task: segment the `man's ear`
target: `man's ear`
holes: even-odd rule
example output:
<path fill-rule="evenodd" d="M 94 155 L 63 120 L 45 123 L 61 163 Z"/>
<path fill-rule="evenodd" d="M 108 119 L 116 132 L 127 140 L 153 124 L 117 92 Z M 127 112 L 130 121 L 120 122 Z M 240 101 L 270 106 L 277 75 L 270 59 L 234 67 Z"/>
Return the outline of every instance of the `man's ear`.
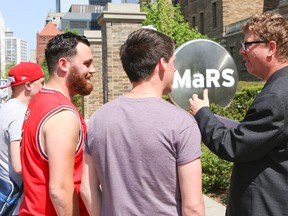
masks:
<path fill-rule="evenodd" d="M 29 91 L 31 91 L 32 87 L 31 86 L 32 82 L 26 82 L 25 84 L 25 88 Z"/>
<path fill-rule="evenodd" d="M 161 57 L 159 60 L 159 68 L 161 71 L 165 71 L 167 66 L 167 63 L 164 57 Z"/>
<path fill-rule="evenodd" d="M 268 42 L 269 50 L 270 51 L 268 51 L 270 55 L 270 56 L 274 54 L 276 54 L 277 46 L 276 42 L 274 41 L 270 41 Z"/>
<path fill-rule="evenodd" d="M 62 59 L 61 57 L 58 61 L 59 68 L 63 71 L 67 72 L 68 70 L 68 66 L 69 68 L 70 63 L 67 59 L 62 57 Z"/>
<path fill-rule="evenodd" d="M 165 72 L 167 67 L 167 63 L 165 59 L 162 57 L 161 57 L 158 62 L 159 72 L 160 81 L 161 79 L 162 81 L 165 75 Z"/>

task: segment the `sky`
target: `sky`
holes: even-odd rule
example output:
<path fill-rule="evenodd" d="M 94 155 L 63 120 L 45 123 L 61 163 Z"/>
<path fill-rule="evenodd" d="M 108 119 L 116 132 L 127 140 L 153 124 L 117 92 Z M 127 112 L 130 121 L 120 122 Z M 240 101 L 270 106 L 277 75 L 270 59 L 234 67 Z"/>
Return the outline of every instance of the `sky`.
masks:
<path fill-rule="evenodd" d="M 13 31 L 15 37 L 22 39 L 28 42 L 28 56 L 30 56 L 30 49 L 36 49 L 36 36 L 37 32 L 40 32 L 44 28 L 46 19 L 48 12 L 56 12 L 56 0 L 8 0 L 4 3 L 0 4 L 0 10 L 5 24 L 5 28 Z"/>

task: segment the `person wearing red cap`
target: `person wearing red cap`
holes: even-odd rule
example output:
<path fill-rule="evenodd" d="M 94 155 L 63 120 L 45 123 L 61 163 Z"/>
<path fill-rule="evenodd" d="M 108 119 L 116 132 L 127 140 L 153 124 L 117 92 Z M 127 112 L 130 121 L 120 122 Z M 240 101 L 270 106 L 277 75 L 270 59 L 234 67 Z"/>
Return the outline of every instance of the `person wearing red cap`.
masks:
<path fill-rule="evenodd" d="M 30 62 L 23 62 L 13 67 L 9 72 L 9 85 L 12 89 L 12 93 L 11 98 L 0 108 L 0 192 L 4 197 L 0 201 L 0 215 L 18 215 L 18 211 L 20 202 L 18 204 L 18 199 L 23 193 L 20 157 L 20 148 L 21 130 L 27 106 L 32 98 L 40 89 L 44 83 L 44 74 L 40 65 Z"/>
<path fill-rule="evenodd" d="M 45 52 L 45 56 L 50 76 L 47 83 L 32 100 L 28 107 L 26 118 L 23 125 L 23 135 L 21 149 L 21 160 L 23 172 L 24 190 L 24 194 L 23 201 L 20 208 L 20 215 L 35 215 L 39 216 L 44 215 L 50 216 L 59 215 L 89 215 L 80 196 L 80 187 L 82 171 L 82 163 L 84 140 L 86 133 L 86 125 L 83 118 L 71 101 L 74 95 L 78 94 L 83 95 L 87 95 L 92 91 L 93 87 L 90 79 L 95 71 L 94 67 L 92 63 L 93 57 L 89 42 L 85 37 L 68 32 L 56 36 L 48 42 Z"/>

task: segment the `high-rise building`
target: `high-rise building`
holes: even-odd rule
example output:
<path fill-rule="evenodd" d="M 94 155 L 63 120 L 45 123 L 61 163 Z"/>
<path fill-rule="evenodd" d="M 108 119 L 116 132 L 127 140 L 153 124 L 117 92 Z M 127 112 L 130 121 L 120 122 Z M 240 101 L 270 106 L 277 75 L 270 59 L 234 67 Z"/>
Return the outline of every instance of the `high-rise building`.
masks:
<path fill-rule="evenodd" d="M 69 11 L 69 7 L 70 8 L 72 4 L 89 5 L 89 0 L 56 0 L 56 12 L 60 12 L 65 13 Z"/>
<path fill-rule="evenodd" d="M 92 5 L 98 5 L 96 4 L 100 1 L 98 0 L 89 0 L 89 4 Z"/>
<path fill-rule="evenodd" d="M 13 35 L 13 31 L 9 30 L 10 29 L 5 29 L 5 23 L 1 13 L 0 11 L 0 71 L 0 78 L 4 77 L 6 71 L 6 67 L 9 65 L 13 65 L 18 64 L 22 61 L 29 61 L 28 56 L 28 42 L 24 40 L 17 38 Z"/>
<path fill-rule="evenodd" d="M 111 3 L 113 1 L 111 0 L 89 0 L 89 5 L 100 5 L 104 6 L 108 3 Z"/>
<path fill-rule="evenodd" d="M 132 3 L 136 4 L 139 3 L 139 0 L 121 0 L 121 3 Z M 152 1 L 151 0 L 151 2 L 152 2 Z"/>
<path fill-rule="evenodd" d="M 111 0 L 56 0 L 56 12 L 59 12 L 64 13 L 68 12 L 72 4 L 85 5 L 98 5 L 105 6 L 108 2 L 110 3 L 113 1 Z M 122 0 L 118 0 L 120 1 Z"/>
<path fill-rule="evenodd" d="M 5 50 L 6 59 L 5 57 L 6 63 L 7 65 L 11 64 L 16 65 L 14 64 L 18 64 L 22 61 L 28 61 L 28 45 L 27 41 L 17 38 L 13 36 L 13 31 L 7 30 L 5 32 L 5 44 L 6 52 Z"/>

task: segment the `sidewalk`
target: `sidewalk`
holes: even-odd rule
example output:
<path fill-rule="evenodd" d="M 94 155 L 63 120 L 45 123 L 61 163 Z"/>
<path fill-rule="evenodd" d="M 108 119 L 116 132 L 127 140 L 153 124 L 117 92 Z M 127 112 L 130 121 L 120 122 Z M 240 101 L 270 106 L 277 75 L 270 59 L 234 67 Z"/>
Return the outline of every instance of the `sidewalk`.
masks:
<path fill-rule="evenodd" d="M 225 211 L 226 207 L 223 205 L 219 203 L 218 203 L 212 199 L 205 195 L 202 196 L 204 196 L 205 208 L 206 216 L 225 216 Z"/>

